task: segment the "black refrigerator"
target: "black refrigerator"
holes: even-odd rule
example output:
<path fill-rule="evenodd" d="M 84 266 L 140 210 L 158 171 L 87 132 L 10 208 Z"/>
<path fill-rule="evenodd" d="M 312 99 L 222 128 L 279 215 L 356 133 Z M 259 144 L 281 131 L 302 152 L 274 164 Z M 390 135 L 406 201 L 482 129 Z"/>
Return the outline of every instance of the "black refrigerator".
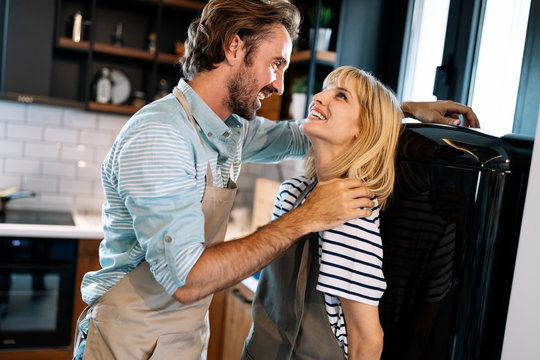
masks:
<path fill-rule="evenodd" d="M 381 212 L 381 233 L 384 251 L 383 269 L 388 286 L 379 306 L 380 317 L 384 332 L 383 359 L 415 360 L 478 359 L 500 359 L 514 267 L 533 144 L 533 139 L 510 135 L 499 138 L 466 128 L 426 124 L 406 124 L 401 135 L 396 166 L 396 183 L 394 193 L 388 207 Z"/>

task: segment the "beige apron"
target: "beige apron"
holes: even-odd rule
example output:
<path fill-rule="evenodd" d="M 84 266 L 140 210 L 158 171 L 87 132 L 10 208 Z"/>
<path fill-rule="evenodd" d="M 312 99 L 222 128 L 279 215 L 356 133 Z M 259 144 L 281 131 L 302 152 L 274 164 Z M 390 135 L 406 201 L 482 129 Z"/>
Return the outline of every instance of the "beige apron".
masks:
<path fill-rule="evenodd" d="M 85 318 L 87 311 L 91 316 L 83 359 L 206 359 L 209 335 L 208 310 L 212 297 L 210 295 L 190 305 L 183 305 L 166 293 L 164 289 L 154 278 L 147 262 L 143 262 L 82 313 L 78 321 Z M 212 173 L 208 164 L 206 179 L 206 186 L 202 202 L 202 209 L 205 219 L 205 246 L 207 247 L 224 241 L 228 218 L 236 193 L 236 184 L 230 178 L 228 188 L 213 187 Z M 174 93 L 181 104 L 202 141 L 189 107 L 181 92 L 175 87 Z"/>

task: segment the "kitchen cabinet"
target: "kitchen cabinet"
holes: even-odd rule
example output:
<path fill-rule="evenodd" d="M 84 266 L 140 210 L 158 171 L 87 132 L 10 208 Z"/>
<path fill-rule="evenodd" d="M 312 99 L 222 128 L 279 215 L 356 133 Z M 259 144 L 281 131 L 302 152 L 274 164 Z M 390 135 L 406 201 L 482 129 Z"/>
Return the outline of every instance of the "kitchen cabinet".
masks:
<path fill-rule="evenodd" d="M 183 53 L 183 43 L 188 26 L 204 6 L 204 2 L 191 0 L 0 0 L 0 27 L 6 44 L 0 51 L 3 64 L 0 70 L 0 98 L 24 102 L 34 102 L 82 108 L 90 110 L 129 114 L 134 113 L 138 108 L 132 105 L 135 94 L 145 102 L 150 102 L 163 91 L 169 92 L 179 79 L 180 71 L 177 61 Z M 105 66 L 111 70 L 113 103 L 99 103 L 95 101 L 94 86 L 97 78 Z"/>
<path fill-rule="evenodd" d="M 241 283 L 230 288 L 215 294 L 210 309 L 210 324 L 211 332 L 208 353 L 208 360 L 235 360 L 240 358 L 245 339 L 249 333 L 252 324 L 251 305 L 253 298 L 253 292 Z"/>

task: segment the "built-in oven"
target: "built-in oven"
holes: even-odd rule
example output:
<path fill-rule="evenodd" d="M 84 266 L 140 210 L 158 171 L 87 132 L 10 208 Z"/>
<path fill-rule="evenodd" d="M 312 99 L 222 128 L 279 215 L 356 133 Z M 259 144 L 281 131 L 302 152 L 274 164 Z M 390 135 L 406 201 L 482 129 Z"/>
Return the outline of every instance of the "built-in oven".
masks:
<path fill-rule="evenodd" d="M 78 241 L 71 239 L 25 236 L 0 236 L 0 349 L 65 347 L 70 345 L 72 328 L 74 290 Z M 62 225 L 74 225 L 71 213 L 8 210 L 0 218 L 1 223 Z"/>

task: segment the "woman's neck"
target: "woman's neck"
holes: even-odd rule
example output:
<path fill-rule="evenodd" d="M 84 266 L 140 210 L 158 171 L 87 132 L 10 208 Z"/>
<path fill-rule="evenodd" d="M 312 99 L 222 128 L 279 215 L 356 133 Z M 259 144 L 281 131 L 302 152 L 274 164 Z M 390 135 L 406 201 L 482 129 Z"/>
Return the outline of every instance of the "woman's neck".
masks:
<path fill-rule="evenodd" d="M 336 153 L 336 149 L 331 147 L 325 146 L 316 146 L 313 144 L 315 167 L 316 174 L 318 181 L 323 181 L 330 180 L 336 176 L 331 175 L 327 169 L 336 158 L 339 154 Z"/>

